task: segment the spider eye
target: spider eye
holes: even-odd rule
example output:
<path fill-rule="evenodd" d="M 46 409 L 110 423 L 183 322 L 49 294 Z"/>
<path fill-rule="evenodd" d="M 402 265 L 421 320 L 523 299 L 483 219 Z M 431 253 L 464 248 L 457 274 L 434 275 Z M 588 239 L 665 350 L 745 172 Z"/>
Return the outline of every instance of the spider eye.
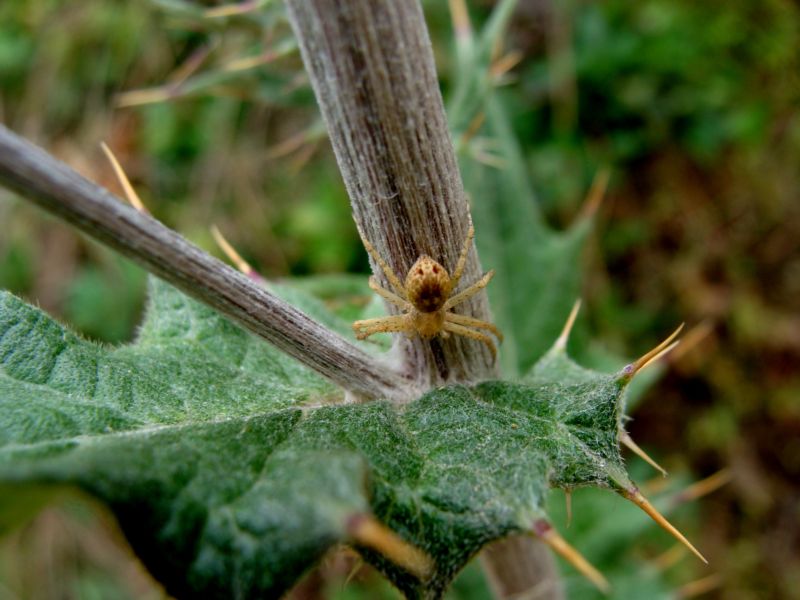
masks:
<path fill-rule="evenodd" d="M 433 273 L 437 274 L 439 271 L 438 267 L 434 266 L 432 268 Z"/>
<path fill-rule="evenodd" d="M 423 269 L 419 268 L 418 267 L 417 274 L 419 275 L 423 275 L 424 273 Z"/>

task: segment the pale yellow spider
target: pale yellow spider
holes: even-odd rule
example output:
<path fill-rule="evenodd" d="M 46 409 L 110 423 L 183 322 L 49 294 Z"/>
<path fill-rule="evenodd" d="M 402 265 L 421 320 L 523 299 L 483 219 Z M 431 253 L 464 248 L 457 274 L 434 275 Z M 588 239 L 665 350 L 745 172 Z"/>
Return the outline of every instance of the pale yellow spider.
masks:
<path fill-rule="evenodd" d="M 352 325 L 358 339 L 364 339 L 373 334 L 387 332 L 402 332 L 411 337 L 417 335 L 424 339 L 429 339 L 439 335 L 446 339 L 451 333 L 471 338 L 485 343 L 491 351 L 493 359 L 496 358 L 496 349 L 491 337 L 475 329 L 490 330 L 500 342 L 504 338 L 495 325 L 472 317 L 453 313 L 451 309 L 470 298 L 486 286 L 494 275 L 494 269 L 487 272 L 481 279 L 455 295 L 451 296 L 458 284 L 465 267 L 467 256 L 475 231 L 471 224 L 452 278 L 443 266 L 428 256 L 420 256 L 408 272 L 404 284 L 377 252 L 370 242 L 361 236 L 366 249 L 383 271 L 396 293 L 381 287 L 374 276 L 369 279 L 370 288 L 403 311 L 403 314 L 356 321 Z"/>

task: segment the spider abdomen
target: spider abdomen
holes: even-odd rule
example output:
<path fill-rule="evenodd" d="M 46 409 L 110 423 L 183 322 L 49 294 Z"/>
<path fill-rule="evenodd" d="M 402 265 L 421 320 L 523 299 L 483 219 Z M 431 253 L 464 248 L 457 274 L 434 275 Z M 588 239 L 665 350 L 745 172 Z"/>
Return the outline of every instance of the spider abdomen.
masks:
<path fill-rule="evenodd" d="M 417 310 L 423 313 L 433 313 L 439 310 L 450 296 L 451 282 L 449 274 L 443 266 L 428 256 L 421 256 L 415 263 L 409 271 L 406 278 L 405 286 L 409 300 Z"/>

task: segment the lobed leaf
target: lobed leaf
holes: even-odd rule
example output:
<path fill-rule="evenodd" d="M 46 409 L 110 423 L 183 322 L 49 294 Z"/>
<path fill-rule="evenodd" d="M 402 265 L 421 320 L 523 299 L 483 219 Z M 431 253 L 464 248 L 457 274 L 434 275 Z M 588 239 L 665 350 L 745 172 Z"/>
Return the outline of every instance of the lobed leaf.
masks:
<path fill-rule="evenodd" d="M 348 540 L 348 522 L 354 515 L 373 514 L 410 543 L 424 550 L 436 564 L 430 580 L 422 581 L 369 548 L 359 547 L 362 554 L 410 597 L 438 597 L 468 560 L 486 543 L 510 533 L 526 531 L 542 516 L 549 486 L 620 485 L 626 480 L 617 442 L 625 380 L 582 369 L 557 350 L 550 353 L 518 383 L 494 382 L 438 389 L 403 407 L 381 401 L 365 404 L 325 406 L 335 389 L 301 366 L 163 283 L 153 282 L 146 321 L 135 344 L 118 348 L 101 347 L 82 340 L 34 308 L 5 293 L 0 301 L 0 481 L 21 498 L 45 485 L 76 485 L 109 504 L 138 555 L 173 595 L 213 597 L 275 597 L 290 588 L 331 546 Z"/>

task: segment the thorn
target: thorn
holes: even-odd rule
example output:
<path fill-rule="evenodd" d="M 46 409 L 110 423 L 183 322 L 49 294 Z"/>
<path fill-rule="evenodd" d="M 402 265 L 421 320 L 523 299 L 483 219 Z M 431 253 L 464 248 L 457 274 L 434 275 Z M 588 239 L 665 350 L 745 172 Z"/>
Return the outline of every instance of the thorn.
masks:
<path fill-rule="evenodd" d="M 189 55 L 187 59 L 174 70 L 166 79 L 168 88 L 174 92 L 178 92 L 183 84 L 198 70 L 212 52 L 218 46 L 218 42 L 212 42 L 198 48 Z"/>
<path fill-rule="evenodd" d="M 160 103 L 168 100 L 175 95 L 172 91 L 160 85 L 159 87 L 147 88 L 120 93 L 115 96 L 115 103 L 117 107 L 124 108 L 148 104 Z"/>
<path fill-rule="evenodd" d="M 462 135 L 459 141 L 459 147 L 462 148 L 466 146 L 474 137 L 477 134 L 486 118 L 485 112 L 479 112 L 473 117 L 464 133 Z"/>
<path fill-rule="evenodd" d="M 131 184 L 123 169 L 110 149 L 105 142 L 101 142 L 101 147 L 103 151 L 110 163 L 129 203 L 140 212 L 146 214 L 150 214 L 144 205 Z"/>
<path fill-rule="evenodd" d="M 474 159 L 484 165 L 500 170 L 506 170 L 508 167 L 508 162 L 503 158 L 482 147 L 473 148 L 471 154 Z"/>
<path fill-rule="evenodd" d="M 686 548 L 683 544 L 677 543 L 657 557 L 651 563 L 660 571 L 665 571 L 667 570 L 679 562 L 686 552 Z"/>
<path fill-rule="evenodd" d="M 698 345 L 712 332 L 714 327 L 712 321 L 706 320 L 690 329 L 682 338 L 680 347 L 672 354 L 671 360 L 677 361 L 692 350 Z"/>
<path fill-rule="evenodd" d="M 568 529 L 571 525 L 572 517 L 572 493 L 571 489 L 565 489 L 565 494 L 566 516 L 566 525 Z"/>
<path fill-rule="evenodd" d="M 565 351 L 569 336 L 576 320 L 581 305 L 581 301 L 579 298 L 574 304 L 562 330 L 554 345 L 554 350 L 561 351 Z"/>
<path fill-rule="evenodd" d="M 259 7 L 259 3 L 251 0 L 230 4 L 224 4 L 204 11 L 203 16 L 210 19 L 227 17 L 246 14 L 255 10 Z"/>
<path fill-rule="evenodd" d="M 622 371 L 622 378 L 629 382 L 635 375 L 673 349 L 679 342 L 672 342 L 679 335 L 685 324 L 681 324 L 670 336 L 644 355 L 632 363 L 626 366 Z"/>
<path fill-rule="evenodd" d="M 593 566 L 574 548 L 544 519 L 539 519 L 533 524 L 532 533 L 535 536 L 568 562 L 577 570 L 593 583 L 600 590 L 606 594 L 610 592 L 610 585 L 604 576 Z"/>
<path fill-rule="evenodd" d="M 119 107 L 129 107 L 164 102 L 180 95 L 183 85 L 200 67 L 219 44 L 215 41 L 199 48 L 195 51 L 167 77 L 164 85 L 125 92 L 116 95 L 115 104 Z"/>
<path fill-rule="evenodd" d="M 348 518 L 346 524 L 346 530 L 348 534 L 355 542 L 378 552 L 393 562 L 416 576 L 423 581 L 427 580 L 432 575 L 434 567 L 432 559 L 424 552 L 400 538 L 396 533 L 369 514 L 357 513 Z"/>
<path fill-rule="evenodd" d="M 649 497 L 660 493 L 669 488 L 670 484 L 668 480 L 659 473 L 659 474 L 649 479 L 639 486 L 638 487 L 642 494 Z"/>
<path fill-rule="evenodd" d="M 239 271 L 251 278 L 261 280 L 261 277 L 252 267 L 232 246 L 221 233 L 214 224 L 210 229 L 212 235 L 216 243 L 228 258 L 236 267 Z"/>
<path fill-rule="evenodd" d="M 310 160 L 316 151 L 318 146 L 318 140 L 313 140 L 304 146 L 295 156 L 290 162 L 290 172 L 294 175 L 298 173 Z"/>
<path fill-rule="evenodd" d="M 292 135 L 267 149 L 266 154 L 266 159 L 276 159 L 290 154 L 300 149 L 307 144 L 315 142 L 320 139 L 325 135 L 325 131 L 320 122 L 316 122 L 310 126 Z"/>
<path fill-rule="evenodd" d="M 356 575 L 361 568 L 365 565 L 365 561 L 363 559 L 360 555 L 356 555 L 353 565 L 344 581 L 342 585 L 343 590 L 352 580 Z"/>
<path fill-rule="evenodd" d="M 705 558 L 672 524 L 667 521 L 649 501 L 641 495 L 638 489 L 634 488 L 633 490 L 625 490 L 621 493 L 625 498 L 631 501 L 639 507 L 659 525 L 663 529 L 669 533 L 688 548 L 699 558 L 708 565 L 708 561 Z"/>
<path fill-rule="evenodd" d="M 492 46 L 490 50 L 490 65 L 496 62 L 499 58 L 502 52 L 505 41 L 502 36 L 497 35 L 493 41 Z"/>
<path fill-rule="evenodd" d="M 226 63 L 222 66 L 221 70 L 228 72 L 233 72 L 249 70 L 269 63 L 275 60 L 277 54 L 273 52 L 267 52 L 255 55 L 237 58 Z"/>
<path fill-rule="evenodd" d="M 680 599 L 689 599 L 709 592 L 716 589 L 722 585 L 722 577 L 718 574 L 713 574 L 686 584 L 677 590 L 676 597 Z"/>
<path fill-rule="evenodd" d="M 711 493 L 730 482 L 733 477 L 729 469 L 723 469 L 708 477 L 696 482 L 674 496 L 672 501 L 677 504 L 694 501 Z"/>
<path fill-rule="evenodd" d="M 489 68 L 489 76 L 495 81 L 499 80 L 509 71 L 521 61 L 524 57 L 522 52 L 515 50 L 509 52 L 491 64 Z"/>
<path fill-rule="evenodd" d="M 468 11 L 465 0 L 449 0 L 449 5 L 455 38 L 459 44 L 463 44 L 472 39 L 472 28 Z"/>
<path fill-rule="evenodd" d="M 665 478 L 667 475 L 667 471 L 662 467 L 643 450 L 634 441 L 627 432 L 621 431 L 620 436 L 620 440 L 623 444 L 655 469 L 661 472 Z"/>
<path fill-rule="evenodd" d="M 606 193 L 611 173 L 611 169 L 606 166 L 598 170 L 595 175 L 583 205 L 579 213 L 578 220 L 587 220 L 592 218 L 597 212 Z"/>

